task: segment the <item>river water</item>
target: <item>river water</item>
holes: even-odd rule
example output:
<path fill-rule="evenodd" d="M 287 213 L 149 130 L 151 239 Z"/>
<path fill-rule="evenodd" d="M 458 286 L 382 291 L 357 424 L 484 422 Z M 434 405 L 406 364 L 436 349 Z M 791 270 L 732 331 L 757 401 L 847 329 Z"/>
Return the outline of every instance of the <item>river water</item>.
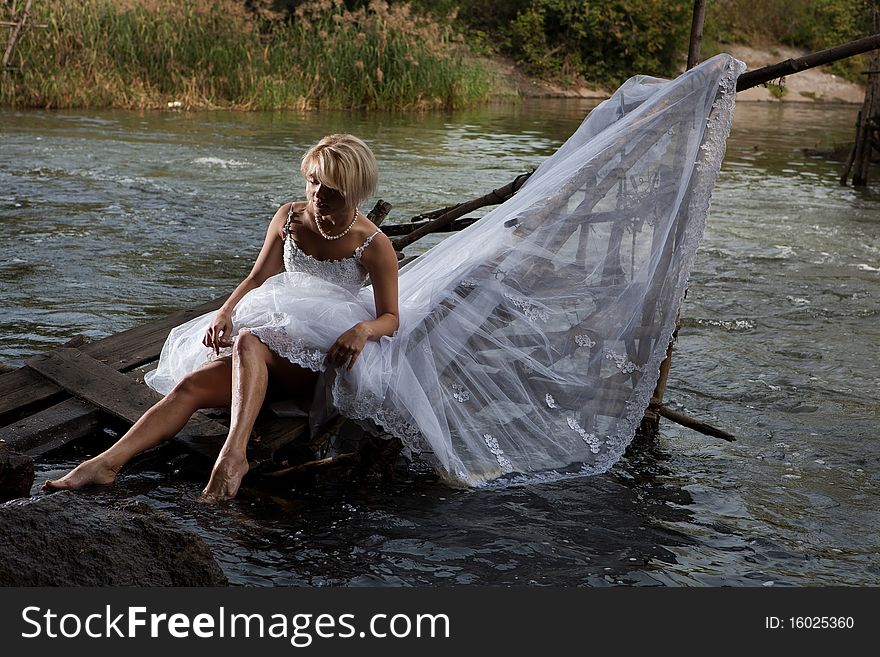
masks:
<path fill-rule="evenodd" d="M 840 164 L 802 153 L 803 148 L 829 148 L 851 138 L 856 106 L 742 103 L 738 108 L 704 241 L 696 259 L 666 398 L 671 405 L 735 433 L 735 444 L 710 438 L 664 421 L 659 438 L 634 442 L 624 459 L 605 475 L 545 484 L 472 492 L 447 489 L 419 464 L 390 482 L 325 481 L 272 494 L 244 488 L 238 500 L 214 508 L 197 502 L 204 476 L 173 463 L 132 468 L 111 491 L 84 493 L 104 498 L 140 498 L 196 531 L 209 543 L 231 583 L 246 585 L 432 585 L 443 584 L 616 585 L 880 585 L 880 508 L 876 346 L 880 343 L 880 194 L 838 185 Z M 389 222 L 484 193 L 536 165 L 570 135 L 591 107 L 586 101 L 535 100 L 452 113 L 356 114 L 0 111 L 0 359 L 15 363 L 81 333 L 96 339 L 228 292 L 248 273 L 276 206 L 303 195 L 297 158 L 327 132 L 354 132 L 373 144 L 382 168 L 379 196 L 395 204 Z M 89 444 L 38 464 L 38 485 L 108 443 L 102 434 Z"/>

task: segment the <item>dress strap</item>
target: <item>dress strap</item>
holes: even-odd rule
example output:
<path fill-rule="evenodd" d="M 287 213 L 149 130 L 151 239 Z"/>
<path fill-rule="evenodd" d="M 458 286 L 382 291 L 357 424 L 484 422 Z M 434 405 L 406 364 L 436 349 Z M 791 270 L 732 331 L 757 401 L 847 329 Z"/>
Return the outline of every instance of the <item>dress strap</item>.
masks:
<path fill-rule="evenodd" d="M 292 219 L 294 204 L 295 203 L 291 202 L 289 208 L 286 221 L 283 228 L 283 236 L 285 240 L 290 236 L 291 232 L 290 227 L 290 223 Z"/>
<path fill-rule="evenodd" d="M 362 256 L 363 252 L 370 244 L 375 236 L 382 231 L 377 229 L 374 233 L 367 238 L 362 245 L 357 248 L 354 253 L 354 257 L 359 260 Z"/>

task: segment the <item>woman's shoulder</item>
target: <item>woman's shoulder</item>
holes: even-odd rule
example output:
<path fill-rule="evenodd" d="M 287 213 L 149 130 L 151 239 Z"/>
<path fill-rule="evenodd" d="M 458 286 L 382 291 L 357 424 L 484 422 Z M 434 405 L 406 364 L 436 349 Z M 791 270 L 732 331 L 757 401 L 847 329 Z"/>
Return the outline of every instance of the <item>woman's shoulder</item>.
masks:
<path fill-rule="evenodd" d="M 292 220 L 304 212 L 307 204 L 302 201 L 294 201 L 285 203 L 278 208 L 271 222 L 271 224 L 275 231 L 282 238 L 284 238 L 284 228 L 288 227 L 292 232 L 295 224 Z"/>
<path fill-rule="evenodd" d="M 379 237 L 385 237 L 385 234 L 365 215 L 356 222 L 357 229 L 353 231 L 361 241 L 370 241 Z"/>
<path fill-rule="evenodd" d="M 290 214 L 297 215 L 302 213 L 306 210 L 307 203 L 303 201 L 294 201 L 283 204 L 279 209 L 278 213 L 286 218 Z"/>
<path fill-rule="evenodd" d="M 382 253 L 395 253 L 390 238 L 378 227 L 368 220 L 365 220 L 358 231 L 358 239 L 360 243 L 358 250 L 364 260 L 368 261 L 380 258 Z"/>

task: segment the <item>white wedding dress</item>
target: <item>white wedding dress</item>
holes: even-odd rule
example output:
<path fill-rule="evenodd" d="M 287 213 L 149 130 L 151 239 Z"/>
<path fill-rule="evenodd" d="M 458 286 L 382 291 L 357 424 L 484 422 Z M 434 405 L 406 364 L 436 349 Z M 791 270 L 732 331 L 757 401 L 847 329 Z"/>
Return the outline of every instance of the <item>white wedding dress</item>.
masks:
<path fill-rule="evenodd" d="M 348 259 L 320 262 L 301 252 L 291 238 L 285 239 L 283 271 L 246 295 L 233 310 L 233 337 L 245 327 L 288 360 L 321 373 L 310 417 L 313 428 L 336 411 L 375 429 L 377 425 L 429 460 L 447 483 L 458 486 L 602 473 L 614 465 L 632 439 L 654 389 L 708 212 L 710 195 L 721 164 L 733 114 L 736 79 L 746 66 L 728 55 L 718 55 L 671 81 L 645 76 L 634 76 L 592 111 L 572 137 L 537 169 L 516 195 L 465 230 L 452 235 L 400 271 L 400 327 L 394 336 L 368 343 L 351 371 L 324 366 L 324 356 L 337 337 L 356 323 L 376 317 L 371 287 L 360 287 L 367 275 L 359 259 L 368 242 Z M 207 314 L 171 330 L 156 370 L 147 375 L 146 383 L 165 395 L 183 376 L 216 356 L 201 341 L 212 314 Z"/>

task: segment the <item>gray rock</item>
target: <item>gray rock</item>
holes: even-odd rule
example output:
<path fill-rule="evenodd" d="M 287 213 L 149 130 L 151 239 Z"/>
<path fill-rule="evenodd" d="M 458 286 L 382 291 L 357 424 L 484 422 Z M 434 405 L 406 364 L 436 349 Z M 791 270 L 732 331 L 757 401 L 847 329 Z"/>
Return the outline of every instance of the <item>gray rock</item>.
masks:
<path fill-rule="evenodd" d="M 34 482 L 35 474 L 33 461 L 30 457 L 20 453 L 0 442 L 0 502 L 30 495 L 31 488 Z"/>
<path fill-rule="evenodd" d="M 178 526 L 163 514 L 142 502 L 103 503 L 82 494 L 65 491 L 49 495 L 8 502 L 0 506 L 0 586 L 221 586 L 229 584 L 206 545 L 195 533 Z"/>

